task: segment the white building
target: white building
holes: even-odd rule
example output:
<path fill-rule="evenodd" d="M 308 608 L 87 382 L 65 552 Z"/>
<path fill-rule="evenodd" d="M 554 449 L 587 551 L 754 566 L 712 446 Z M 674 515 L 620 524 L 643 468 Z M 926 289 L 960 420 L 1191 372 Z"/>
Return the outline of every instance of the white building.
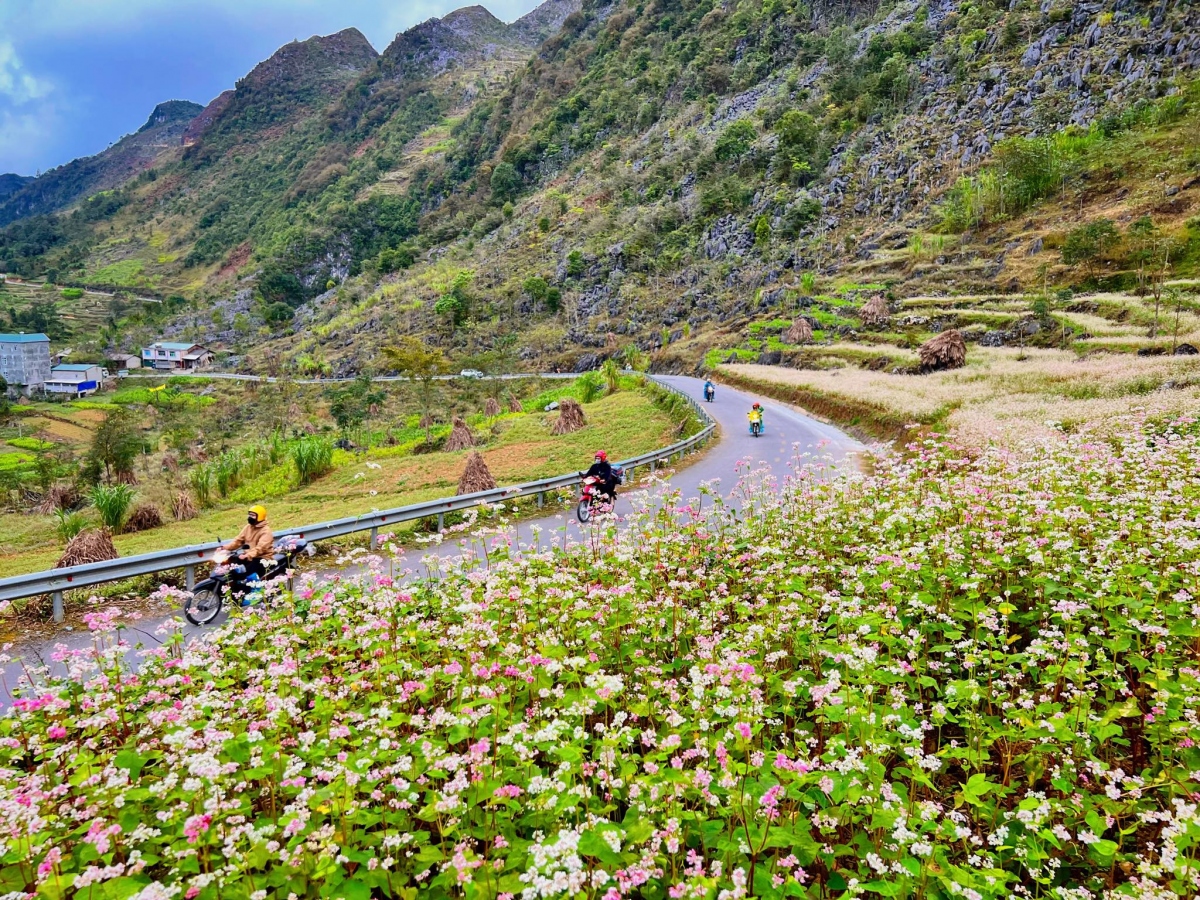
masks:
<path fill-rule="evenodd" d="M 188 371 L 204 368 L 211 364 L 215 354 L 198 344 L 178 342 L 157 342 L 142 350 L 142 366 L 162 370 Z"/>
<path fill-rule="evenodd" d="M 50 377 L 42 386 L 48 393 L 65 394 L 82 397 L 96 392 L 104 383 L 106 372 L 101 366 L 94 364 L 60 364 L 50 369 Z"/>
<path fill-rule="evenodd" d="M 22 387 L 26 389 L 39 386 L 49 380 L 51 368 L 48 337 L 40 333 L 33 334 L 0 334 L 0 375 L 9 385 Z"/>

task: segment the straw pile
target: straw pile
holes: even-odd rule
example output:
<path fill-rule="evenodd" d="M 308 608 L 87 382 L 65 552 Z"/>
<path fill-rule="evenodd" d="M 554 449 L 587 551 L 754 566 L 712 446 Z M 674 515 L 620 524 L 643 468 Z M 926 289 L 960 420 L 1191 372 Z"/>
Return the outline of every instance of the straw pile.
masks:
<path fill-rule="evenodd" d="M 61 568 L 116 559 L 118 554 L 113 544 L 111 532 L 106 528 L 83 530 L 68 543 L 62 556 L 54 567 Z"/>
<path fill-rule="evenodd" d="M 159 527 L 163 524 L 163 518 L 157 507 L 149 503 L 144 503 L 138 505 L 131 513 L 124 526 L 124 531 L 130 533 L 148 530 Z"/>
<path fill-rule="evenodd" d="M 523 412 L 523 404 L 517 399 L 515 395 L 511 394 L 510 393 L 508 403 L 508 409 L 510 413 L 519 413 Z"/>
<path fill-rule="evenodd" d="M 798 318 L 793 323 L 785 332 L 783 336 L 784 342 L 790 344 L 803 344 L 812 341 L 813 337 L 813 331 L 807 320 L 803 318 Z"/>
<path fill-rule="evenodd" d="M 501 411 L 500 405 L 497 399 L 490 396 L 485 402 L 484 411 L 488 417 L 494 417 L 500 415 Z"/>
<path fill-rule="evenodd" d="M 198 511 L 194 501 L 189 492 L 185 491 L 181 491 L 175 495 L 172 501 L 172 512 L 173 516 L 176 521 L 184 521 L 192 519 L 198 515 Z"/>
<path fill-rule="evenodd" d="M 564 435 L 584 428 L 587 424 L 583 409 L 578 402 L 570 398 L 564 398 L 561 402 L 559 408 L 559 415 L 552 428 L 552 435 Z"/>
<path fill-rule="evenodd" d="M 46 493 L 35 508 L 36 512 L 43 515 L 50 515 L 59 510 L 69 510 L 75 508 L 80 502 L 79 493 L 73 485 L 53 485 Z"/>
<path fill-rule="evenodd" d="M 921 345 L 918 351 L 921 371 L 928 372 L 946 369 L 960 368 L 965 365 L 966 347 L 962 334 L 957 329 L 949 329 L 936 335 Z"/>
<path fill-rule="evenodd" d="M 495 480 L 491 474 L 482 455 L 477 451 L 473 451 L 468 457 L 466 466 L 458 484 L 457 495 L 468 494 L 493 489 L 497 487 Z"/>
<path fill-rule="evenodd" d="M 470 448 L 475 446 L 475 438 L 465 423 L 460 417 L 454 417 L 451 432 L 443 448 L 446 451 L 456 451 Z"/>
<path fill-rule="evenodd" d="M 886 324 L 890 319 L 890 311 L 882 294 L 875 294 L 859 309 L 859 316 L 864 325 L 868 327 L 878 327 Z"/>

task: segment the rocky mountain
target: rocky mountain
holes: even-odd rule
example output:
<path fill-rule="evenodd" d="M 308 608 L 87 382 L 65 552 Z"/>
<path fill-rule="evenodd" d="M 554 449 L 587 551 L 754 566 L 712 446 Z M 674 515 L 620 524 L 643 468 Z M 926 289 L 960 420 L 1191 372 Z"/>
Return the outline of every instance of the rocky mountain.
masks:
<path fill-rule="evenodd" d="M 33 180 L 31 176 L 23 176 L 14 173 L 0 174 L 0 200 L 14 193 L 24 185 Z"/>
<path fill-rule="evenodd" d="M 1038 0 L 780 0 L 776 2 L 689 0 L 552 0 L 510 25 L 474 6 L 413 27 L 377 56 L 356 30 L 287 45 L 192 120 L 179 136 L 188 146 L 156 165 L 157 177 L 129 180 L 92 224 L 49 218 L 0 233 L 0 262 L 30 274 L 67 270 L 76 281 L 135 270 L 143 288 L 185 292 L 196 307 L 171 327 L 236 348 L 250 336 L 284 358 L 324 357 L 341 373 L 368 367 L 396 331 L 419 333 L 456 355 L 478 357 L 515 344 L 526 357 L 568 365 L 590 364 L 617 340 L 653 350 L 684 332 L 718 330 L 794 303 L 802 276 L 888 284 L 898 291 L 996 291 L 1087 277 L 1058 251 L 1072 227 L 1099 216 L 1124 224 L 1147 215 L 1171 243 L 1172 266 L 1184 274 L 1200 266 L 1200 129 L 1200 12 L 1195 4 Z M 1113 278 L 1129 276 L 1114 256 Z"/>
<path fill-rule="evenodd" d="M 159 104 L 137 132 L 123 137 L 101 153 L 67 163 L 24 183 L 6 195 L 0 190 L 0 227 L 23 217 L 53 212 L 67 208 L 93 194 L 118 187 L 152 166 L 165 153 L 178 146 L 182 135 L 190 122 L 202 109 L 198 104 L 187 101 L 175 100 Z"/>

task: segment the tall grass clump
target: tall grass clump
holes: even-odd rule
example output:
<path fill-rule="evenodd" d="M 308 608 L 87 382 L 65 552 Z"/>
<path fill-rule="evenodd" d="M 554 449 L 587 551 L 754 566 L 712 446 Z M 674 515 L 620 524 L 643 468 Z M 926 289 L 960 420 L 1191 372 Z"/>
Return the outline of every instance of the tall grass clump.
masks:
<path fill-rule="evenodd" d="M 64 543 L 68 543 L 87 526 L 87 517 L 80 511 L 71 511 L 60 508 L 54 511 L 56 536 Z"/>
<path fill-rule="evenodd" d="M 595 372 L 588 372 L 580 377 L 576 383 L 576 392 L 580 402 L 586 404 L 591 403 L 599 399 L 604 392 L 605 388 L 600 375 Z"/>
<path fill-rule="evenodd" d="M 326 439 L 314 437 L 306 437 L 293 442 L 290 448 L 291 457 L 296 469 L 299 485 L 308 484 L 330 471 L 332 467 L 333 445 Z"/>
<path fill-rule="evenodd" d="M 135 495 L 133 488 L 126 484 L 116 484 L 114 485 L 97 485 L 90 491 L 90 499 L 104 525 L 114 533 L 119 533 L 125 521 Z"/>

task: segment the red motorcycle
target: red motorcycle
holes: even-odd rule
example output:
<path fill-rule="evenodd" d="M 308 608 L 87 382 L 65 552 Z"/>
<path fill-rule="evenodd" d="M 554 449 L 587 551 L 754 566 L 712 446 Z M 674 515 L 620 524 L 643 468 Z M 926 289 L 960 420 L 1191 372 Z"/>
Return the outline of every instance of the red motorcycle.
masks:
<path fill-rule="evenodd" d="M 577 517 L 580 523 L 587 523 L 596 513 L 610 511 L 615 498 L 603 493 L 600 479 L 593 476 L 588 476 L 583 479 L 582 486 L 582 494 L 577 506 Z M 623 469 L 614 466 L 613 471 L 617 484 L 622 483 Z"/>

